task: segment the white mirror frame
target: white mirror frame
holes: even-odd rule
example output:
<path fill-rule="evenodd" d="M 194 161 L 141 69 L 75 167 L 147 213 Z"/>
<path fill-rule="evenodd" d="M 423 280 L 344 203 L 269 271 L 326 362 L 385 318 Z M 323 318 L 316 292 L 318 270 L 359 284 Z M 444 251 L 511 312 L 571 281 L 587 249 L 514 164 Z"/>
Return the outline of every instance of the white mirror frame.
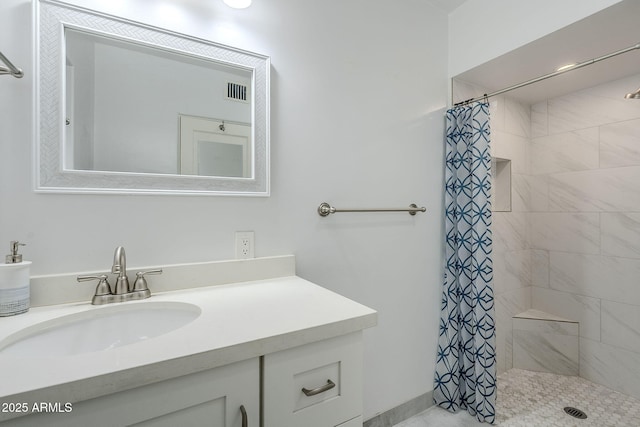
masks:
<path fill-rule="evenodd" d="M 270 188 L 269 170 L 270 118 L 270 57 L 218 44 L 205 40 L 77 7 L 51 0 L 39 0 L 35 6 L 36 49 L 35 114 L 35 192 L 88 193 L 187 194 L 254 196 L 269 196 Z M 64 170 L 63 165 L 64 154 L 63 150 L 65 104 L 64 68 L 66 54 L 64 32 L 65 27 L 73 28 L 201 58 L 213 60 L 251 71 L 253 75 L 253 108 L 252 115 L 254 148 L 253 152 L 254 176 L 247 178 L 214 177 L 72 170 Z"/>

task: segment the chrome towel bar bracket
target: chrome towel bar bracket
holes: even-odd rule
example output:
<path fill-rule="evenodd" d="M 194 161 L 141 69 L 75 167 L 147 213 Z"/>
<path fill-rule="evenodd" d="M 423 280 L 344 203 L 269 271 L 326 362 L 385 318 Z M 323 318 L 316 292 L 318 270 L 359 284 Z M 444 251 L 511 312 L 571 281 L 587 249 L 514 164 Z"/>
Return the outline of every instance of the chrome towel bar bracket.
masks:
<path fill-rule="evenodd" d="M 3 74 L 11 75 L 17 78 L 22 78 L 24 74 L 23 71 L 12 64 L 7 57 L 0 52 L 0 62 L 4 63 L 7 66 L 5 67 L 0 66 L 0 75 L 5 75 Z"/>
<path fill-rule="evenodd" d="M 325 217 L 331 214 L 339 212 L 407 212 L 413 216 L 418 212 L 426 212 L 426 207 L 419 207 L 415 204 L 411 204 L 408 208 L 380 208 L 358 209 L 340 209 L 333 207 L 329 204 L 323 201 L 318 207 L 317 211 L 320 216 Z"/>

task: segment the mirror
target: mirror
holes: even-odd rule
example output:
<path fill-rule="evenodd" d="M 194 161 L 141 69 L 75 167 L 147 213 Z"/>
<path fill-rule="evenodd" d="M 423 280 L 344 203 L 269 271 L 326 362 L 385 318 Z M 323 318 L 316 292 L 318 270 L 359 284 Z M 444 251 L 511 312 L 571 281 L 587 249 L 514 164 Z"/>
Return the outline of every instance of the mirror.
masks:
<path fill-rule="evenodd" d="M 50 0 L 39 0 L 39 55 L 37 164 L 36 191 L 138 193 L 178 193 L 269 196 L 269 81 L 270 61 L 268 57 L 117 18 Z"/>
<path fill-rule="evenodd" d="M 66 87 L 64 149 L 66 156 L 63 162 L 63 169 L 233 177 L 251 178 L 251 83 L 252 71 L 157 48 L 134 43 L 65 27 L 65 77 Z"/>

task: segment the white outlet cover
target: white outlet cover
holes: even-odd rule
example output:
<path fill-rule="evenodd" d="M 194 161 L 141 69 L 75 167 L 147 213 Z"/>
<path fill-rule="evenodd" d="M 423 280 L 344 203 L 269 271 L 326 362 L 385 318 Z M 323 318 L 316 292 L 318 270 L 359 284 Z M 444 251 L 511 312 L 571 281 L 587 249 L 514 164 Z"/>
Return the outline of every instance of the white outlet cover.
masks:
<path fill-rule="evenodd" d="M 255 257 L 254 244 L 254 231 L 239 231 L 235 233 L 235 253 L 236 259 L 249 259 Z"/>

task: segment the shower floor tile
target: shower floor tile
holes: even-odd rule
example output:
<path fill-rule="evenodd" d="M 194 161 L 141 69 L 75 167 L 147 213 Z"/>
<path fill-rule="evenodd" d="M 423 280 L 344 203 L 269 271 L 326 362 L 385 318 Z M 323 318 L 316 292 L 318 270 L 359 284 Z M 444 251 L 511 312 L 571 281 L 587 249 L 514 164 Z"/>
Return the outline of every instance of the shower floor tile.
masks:
<path fill-rule="evenodd" d="M 640 400 L 631 397 L 575 376 L 566 376 L 515 369 L 512 369 L 498 376 L 497 425 L 504 427 L 572 427 L 576 426 L 593 427 L 640 427 Z M 489 425 L 477 422 L 475 418 L 463 411 L 453 414 L 438 407 L 432 407 L 422 413 L 400 423 L 393 427 L 476 427 Z M 562 409 L 567 406 L 579 409 L 586 413 L 588 419 L 578 419 L 566 414 Z"/>

